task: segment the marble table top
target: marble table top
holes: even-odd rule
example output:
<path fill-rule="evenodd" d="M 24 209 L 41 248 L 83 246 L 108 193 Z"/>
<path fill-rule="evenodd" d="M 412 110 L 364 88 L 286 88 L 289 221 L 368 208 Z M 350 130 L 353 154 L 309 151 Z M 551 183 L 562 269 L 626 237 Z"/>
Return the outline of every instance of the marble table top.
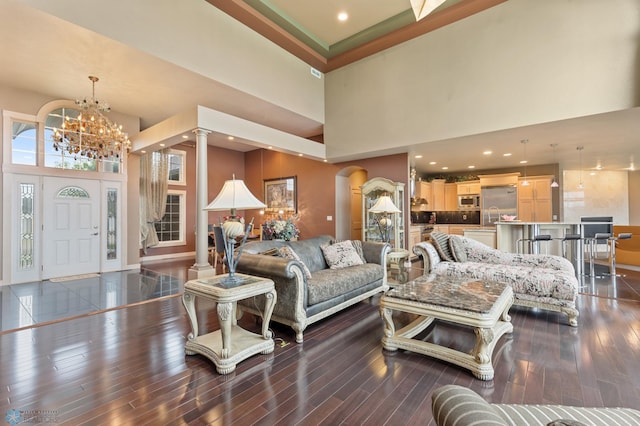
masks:
<path fill-rule="evenodd" d="M 498 282 L 440 276 L 431 274 L 424 276 L 397 286 L 387 292 L 385 296 L 416 301 L 451 308 L 480 313 L 488 313 L 492 308 L 505 289 L 506 285 Z"/>

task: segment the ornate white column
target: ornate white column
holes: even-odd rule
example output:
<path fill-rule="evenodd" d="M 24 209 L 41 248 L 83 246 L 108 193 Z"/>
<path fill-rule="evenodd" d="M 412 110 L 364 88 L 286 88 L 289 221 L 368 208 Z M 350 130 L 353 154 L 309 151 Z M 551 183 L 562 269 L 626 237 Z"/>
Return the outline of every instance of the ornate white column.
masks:
<path fill-rule="evenodd" d="M 195 263 L 190 269 L 188 273 L 188 278 L 193 279 L 215 275 L 215 271 L 208 260 L 208 212 L 203 209 L 209 204 L 208 195 L 208 185 L 207 136 L 211 131 L 198 128 L 193 131 L 196 136 L 196 245 L 196 256 Z"/>

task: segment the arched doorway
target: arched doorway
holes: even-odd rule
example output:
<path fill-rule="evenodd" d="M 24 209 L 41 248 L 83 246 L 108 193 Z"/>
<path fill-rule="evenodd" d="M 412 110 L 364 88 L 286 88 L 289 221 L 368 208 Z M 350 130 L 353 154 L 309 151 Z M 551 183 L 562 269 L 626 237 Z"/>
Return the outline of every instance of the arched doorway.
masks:
<path fill-rule="evenodd" d="M 358 166 L 350 166 L 339 171 L 336 175 L 335 188 L 336 188 L 335 195 L 336 214 L 335 231 L 337 239 L 362 239 L 362 206 L 360 186 L 368 180 L 368 171 Z"/>

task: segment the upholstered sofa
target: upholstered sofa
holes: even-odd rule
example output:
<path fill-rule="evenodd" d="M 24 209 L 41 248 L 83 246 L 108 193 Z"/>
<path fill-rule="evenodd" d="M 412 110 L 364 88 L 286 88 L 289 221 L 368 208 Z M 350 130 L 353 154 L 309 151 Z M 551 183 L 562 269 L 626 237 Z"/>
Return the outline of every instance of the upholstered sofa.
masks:
<path fill-rule="evenodd" d="M 325 235 L 298 241 L 257 241 L 246 244 L 237 266 L 237 272 L 270 278 L 274 281 L 277 294 L 277 300 L 271 320 L 290 326 L 295 330 L 297 343 L 303 342 L 303 333 L 307 326 L 356 303 L 388 289 L 386 265 L 386 258 L 391 246 L 385 243 L 354 241 L 335 242 L 333 237 Z M 242 301 L 238 305 L 239 312 L 244 311 L 259 315 L 264 302 L 264 298 L 258 297 L 254 299 Z M 326 259 L 328 249 L 345 248 L 349 251 L 333 251 L 337 256 L 332 269 Z M 350 247 L 354 247 L 361 264 L 350 265 L 346 260 L 354 258 Z"/>
<path fill-rule="evenodd" d="M 490 404 L 470 389 L 456 385 L 445 385 L 436 389 L 432 394 L 432 409 L 434 420 L 438 426 L 469 426 L 473 425 L 518 426 L 522 425 L 533 426 L 573 426 L 588 425 L 609 426 L 636 425 L 640 424 L 640 411 L 629 408 L 580 407 L 560 405 Z"/>
<path fill-rule="evenodd" d="M 415 244 L 413 252 L 424 260 L 424 273 L 498 281 L 510 285 L 514 293 L 514 305 L 518 306 L 533 307 L 567 314 L 570 326 L 577 326 L 578 311 L 575 303 L 578 291 L 578 283 L 573 266 L 568 260 L 560 256 L 536 254 L 515 254 L 502 252 L 477 241 L 462 236 L 437 233 L 431 233 L 431 241 Z"/>

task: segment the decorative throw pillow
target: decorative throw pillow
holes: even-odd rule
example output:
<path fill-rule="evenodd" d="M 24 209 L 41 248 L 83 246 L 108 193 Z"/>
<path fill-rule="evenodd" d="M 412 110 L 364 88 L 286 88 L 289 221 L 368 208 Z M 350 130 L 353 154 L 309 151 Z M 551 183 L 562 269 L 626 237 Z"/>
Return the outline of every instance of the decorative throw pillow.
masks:
<path fill-rule="evenodd" d="M 344 241 L 342 242 L 330 245 L 321 246 L 325 259 L 331 270 L 332 269 L 338 269 L 356 265 L 360 265 L 364 263 L 358 254 L 352 243 L 349 241 Z"/>
<path fill-rule="evenodd" d="M 311 273 L 309 269 L 305 263 L 301 259 L 297 253 L 290 247 L 285 245 L 277 249 L 280 256 L 287 259 L 296 260 L 301 262 L 304 274 L 307 279 L 311 279 Z"/>
<path fill-rule="evenodd" d="M 462 237 L 455 235 L 451 235 L 449 239 L 449 246 L 451 250 L 453 258 L 457 262 L 467 262 L 467 256 L 464 243 L 463 242 Z"/>
<path fill-rule="evenodd" d="M 451 252 L 449 245 L 449 235 L 444 233 L 436 232 L 432 232 L 430 235 L 431 241 L 443 261 L 455 261 Z"/>
<path fill-rule="evenodd" d="M 335 244 L 341 242 L 347 241 L 351 243 L 360 257 L 363 263 L 367 263 L 366 259 L 365 258 L 363 250 L 362 241 L 360 240 L 331 240 L 330 244 Z"/>

